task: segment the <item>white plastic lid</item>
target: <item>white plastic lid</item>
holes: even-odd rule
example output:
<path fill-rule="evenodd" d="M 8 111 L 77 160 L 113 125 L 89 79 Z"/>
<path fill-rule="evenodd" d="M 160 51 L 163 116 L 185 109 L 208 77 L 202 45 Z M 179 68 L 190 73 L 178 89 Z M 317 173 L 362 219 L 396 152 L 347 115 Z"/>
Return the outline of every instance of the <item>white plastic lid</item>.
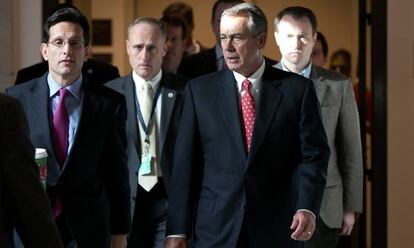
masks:
<path fill-rule="evenodd" d="M 48 156 L 46 149 L 42 148 L 36 148 L 35 151 L 35 159 L 38 159 L 47 158 Z"/>

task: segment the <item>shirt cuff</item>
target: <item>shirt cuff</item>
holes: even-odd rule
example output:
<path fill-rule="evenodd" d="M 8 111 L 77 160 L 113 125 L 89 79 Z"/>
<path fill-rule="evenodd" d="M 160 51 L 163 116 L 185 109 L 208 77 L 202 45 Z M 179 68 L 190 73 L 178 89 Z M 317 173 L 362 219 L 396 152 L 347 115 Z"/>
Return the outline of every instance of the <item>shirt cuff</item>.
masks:
<path fill-rule="evenodd" d="M 305 209 L 300 209 L 296 211 L 299 212 L 307 212 L 311 214 L 314 218 L 314 220 L 316 220 L 316 216 L 315 215 L 312 211 Z"/>

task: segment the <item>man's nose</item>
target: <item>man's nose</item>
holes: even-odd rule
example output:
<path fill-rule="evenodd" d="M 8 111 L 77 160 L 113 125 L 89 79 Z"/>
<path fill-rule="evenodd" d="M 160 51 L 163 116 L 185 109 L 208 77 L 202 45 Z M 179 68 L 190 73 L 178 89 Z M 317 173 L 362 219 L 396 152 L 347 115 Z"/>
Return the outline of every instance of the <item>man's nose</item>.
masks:
<path fill-rule="evenodd" d="M 234 51 L 234 48 L 232 39 L 223 39 L 221 42 L 222 49 L 226 51 Z"/>

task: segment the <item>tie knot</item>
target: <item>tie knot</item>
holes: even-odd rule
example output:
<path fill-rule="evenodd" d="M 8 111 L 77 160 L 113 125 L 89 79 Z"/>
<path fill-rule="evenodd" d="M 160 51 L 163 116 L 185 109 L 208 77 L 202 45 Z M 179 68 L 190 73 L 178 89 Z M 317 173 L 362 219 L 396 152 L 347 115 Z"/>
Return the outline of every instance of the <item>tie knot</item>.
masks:
<path fill-rule="evenodd" d="M 245 91 L 250 91 L 251 85 L 252 85 L 250 81 L 247 79 L 245 79 L 242 84 L 242 89 Z"/>
<path fill-rule="evenodd" d="M 63 88 L 59 89 L 59 95 L 62 100 L 67 94 L 68 90 L 66 88 Z"/>
<path fill-rule="evenodd" d="M 147 92 L 147 94 L 151 94 L 152 92 L 152 95 L 154 91 L 151 84 L 147 81 L 144 81 L 143 87 L 144 85 L 143 90 L 145 92 Z"/>

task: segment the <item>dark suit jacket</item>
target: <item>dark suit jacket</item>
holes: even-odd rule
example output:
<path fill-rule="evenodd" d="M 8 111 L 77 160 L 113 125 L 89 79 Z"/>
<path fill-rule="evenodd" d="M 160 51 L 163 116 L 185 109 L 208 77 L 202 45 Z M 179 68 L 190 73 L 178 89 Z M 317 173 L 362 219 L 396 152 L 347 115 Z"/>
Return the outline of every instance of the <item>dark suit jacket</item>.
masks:
<path fill-rule="evenodd" d="M 194 247 L 235 247 L 244 219 L 246 223 L 250 247 L 280 247 L 287 248 L 300 247 L 300 243 L 290 238 L 291 233 L 290 226 L 295 212 L 300 209 L 307 209 L 318 215 L 325 184 L 326 170 L 329 157 L 329 149 L 320 114 L 317 97 L 312 82 L 299 76 L 276 69 L 266 64 L 254 128 L 250 152 L 247 156 L 241 125 L 241 117 L 236 82 L 233 74 L 229 69 L 194 79 L 186 90 L 182 117 L 176 144 L 176 155 L 170 185 L 169 205 L 167 227 L 167 235 L 178 234 L 188 234 L 190 227 L 194 223 Z M 196 214 L 192 219 L 193 208 Z"/>
<path fill-rule="evenodd" d="M 105 63 L 97 60 L 92 59 L 88 59 L 84 64 L 82 68 L 82 72 L 86 77 L 88 82 L 96 84 L 103 84 L 120 76 L 119 73 L 118 68 L 110 64 Z M 44 61 L 22 69 L 18 71 L 16 78 L 15 85 L 23 83 L 42 76 L 44 74 L 49 70 L 47 61 Z"/>
<path fill-rule="evenodd" d="M 60 240 L 59 233 L 55 225 L 47 197 L 39 181 L 39 175 L 37 166 L 34 161 L 34 151 L 29 139 L 27 131 L 27 125 L 23 111 L 18 101 L 10 97 L 0 94 L 0 206 L 0 247 L 5 248 L 9 248 L 14 247 L 13 242 L 13 227 L 15 227 L 25 246 L 37 248 L 50 247 L 63 247 L 62 241 Z"/>
<path fill-rule="evenodd" d="M 162 100 L 161 113 L 161 121 L 159 143 L 159 152 L 160 156 L 159 160 L 159 164 L 162 170 L 164 182 L 166 189 L 166 193 L 169 184 L 174 152 L 175 142 L 182 108 L 183 92 L 185 84 L 188 80 L 181 76 L 164 72 L 160 83 L 161 91 L 160 99 Z M 136 201 L 138 205 L 140 199 L 135 199 L 137 188 L 137 177 L 140 163 L 141 145 L 139 126 L 137 119 L 135 98 L 136 100 L 135 87 L 132 77 L 132 73 L 128 75 L 114 80 L 108 83 L 107 86 L 124 95 L 126 100 L 126 104 L 128 112 L 126 126 L 128 141 L 127 149 L 130 185 L 131 189 L 131 213 L 133 214 Z"/>
<path fill-rule="evenodd" d="M 200 52 L 183 58 L 179 67 L 177 73 L 184 75 L 190 78 L 193 78 L 210 73 L 215 72 L 219 69 L 218 68 L 215 51 L 215 46 L 211 48 L 204 50 Z M 269 58 L 265 57 L 266 63 L 270 65 L 276 64 L 277 62 Z"/>
<path fill-rule="evenodd" d="M 47 74 L 39 78 L 35 79 L 23 84 L 6 89 L 7 93 L 18 98 L 23 105 L 29 124 L 31 141 L 35 147 L 46 148 L 48 155 L 48 166 L 47 189 L 50 198 L 53 203 L 57 194 L 60 197 L 64 214 L 75 239 L 80 247 L 92 247 L 101 248 L 110 246 L 110 234 L 124 234 L 129 232 L 130 219 L 129 188 L 125 149 L 126 145 L 125 122 L 126 116 L 125 101 L 123 96 L 101 85 L 82 83 L 81 112 L 76 135 L 71 151 L 68 155 L 62 170 L 58 164 L 52 142 L 49 112 L 49 90 L 47 82 Z"/>

